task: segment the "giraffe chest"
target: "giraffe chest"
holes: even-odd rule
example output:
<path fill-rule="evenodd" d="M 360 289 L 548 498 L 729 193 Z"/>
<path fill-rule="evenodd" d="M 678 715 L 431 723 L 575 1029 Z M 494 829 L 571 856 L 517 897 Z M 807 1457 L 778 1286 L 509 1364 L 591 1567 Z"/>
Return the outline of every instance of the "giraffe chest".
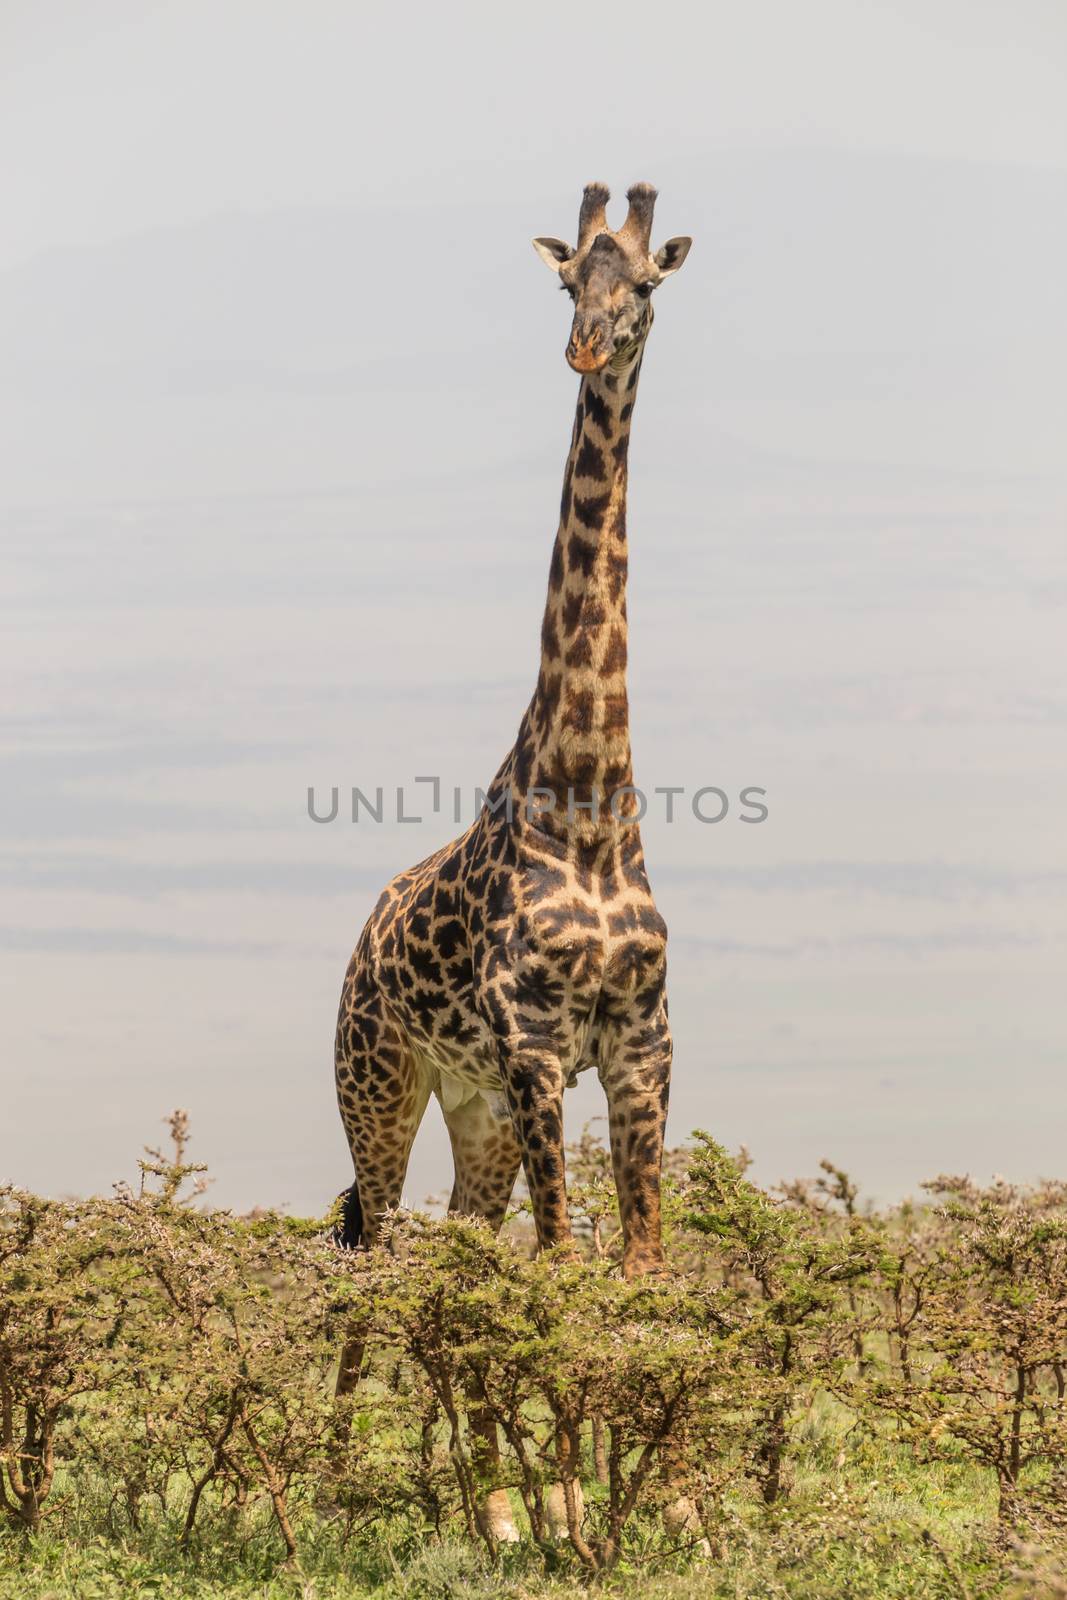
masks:
<path fill-rule="evenodd" d="M 593 1062 L 599 1025 L 643 1005 L 664 982 L 666 928 L 654 905 L 640 857 L 607 875 L 586 873 L 559 859 L 504 859 L 489 851 L 470 857 L 454 875 L 436 859 L 409 884 L 377 928 L 379 982 L 394 1017 L 426 1066 L 447 1078 L 486 1090 L 499 1086 L 500 1048 L 525 1037 L 551 1041 L 569 1077 Z"/>
<path fill-rule="evenodd" d="M 574 1019 L 584 1018 L 588 1013 L 623 1004 L 649 983 L 664 980 L 666 927 L 653 902 L 637 834 L 631 833 L 627 847 L 613 840 L 596 870 L 535 841 L 524 840 L 513 871 L 508 906 L 512 913 L 509 927 L 502 930 L 512 948 L 520 951 L 533 987 L 539 982 Z"/>
<path fill-rule="evenodd" d="M 666 927 L 649 894 L 635 891 L 606 900 L 597 897 L 595 890 L 555 897 L 533 904 L 527 912 L 532 966 L 545 968 L 566 992 L 573 1015 L 619 1007 L 652 985 L 663 982 L 666 953 Z"/>

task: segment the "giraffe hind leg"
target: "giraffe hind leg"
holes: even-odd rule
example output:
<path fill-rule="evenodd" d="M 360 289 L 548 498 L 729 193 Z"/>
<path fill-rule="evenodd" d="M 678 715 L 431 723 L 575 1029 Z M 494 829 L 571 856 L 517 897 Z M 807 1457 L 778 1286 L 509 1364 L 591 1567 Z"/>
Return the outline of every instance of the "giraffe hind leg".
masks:
<path fill-rule="evenodd" d="M 503 1222 L 521 1163 L 521 1152 L 510 1117 L 497 1114 L 480 1092 L 448 1110 L 445 1096 L 439 1088 L 438 1093 L 453 1152 L 455 1179 L 449 1206 L 450 1213 L 483 1218 L 495 1232 Z M 501 1457 L 496 1423 L 482 1406 L 473 1406 L 468 1416 L 473 1455 L 489 1480 L 499 1480 Z M 504 1543 L 518 1542 L 520 1537 L 507 1489 L 494 1488 L 485 1495 L 481 1510 L 495 1539 Z"/>
<path fill-rule="evenodd" d="M 335 1070 L 338 1104 L 353 1161 L 354 1177 L 343 1203 L 341 1242 L 352 1245 L 374 1243 L 382 1215 L 400 1202 L 410 1152 L 429 1098 L 430 1080 L 410 1045 L 386 1011 L 374 977 L 361 949 L 356 955 L 346 977 L 337 1028 Z"/>
<path fill-rule="evenodd" d="M 438 1093 L 451 1144 L 455 1177 L 449 1208 L 452 1213 L 483 1218 L 494 1230 L 498 1230 L 504 1219 L 521 1163 L 521 1153 L 510 1116 L 498 1114 L 481 1093 L 476 1093 L 451 1109 L 447 1108 L 440 1089 Z"/>
<path fill-rule="evenodd" d="M 358 951 L 345 980 L 337 1029 L 335 1068 L 338 1103 L 353 1161 L 354 1180 L 343 1196 L 341 1224 L 334 1237 L 350 1249 L 375 1243 L 383 1215 L 400 1203 L 411 1148 L 429 1097 L 429 1079 L 386 1011 L 372 974 Z M 338 1396 L 348 1392 L 358 1383 L 363 1359 L 363 1343 L 349 1339 L 342 1350 L 336 1388 Z"/>

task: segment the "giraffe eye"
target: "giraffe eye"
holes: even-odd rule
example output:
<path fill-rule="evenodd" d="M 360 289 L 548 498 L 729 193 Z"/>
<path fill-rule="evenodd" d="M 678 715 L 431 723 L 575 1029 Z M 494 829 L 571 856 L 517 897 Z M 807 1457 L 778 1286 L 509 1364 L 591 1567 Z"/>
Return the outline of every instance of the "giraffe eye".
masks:
<path fill-rule="evenodd" d="M 576 287 L 565 282 L 561 282 L 560 287 L 562 291 L 568 293 L 572 300 L 576 300 Z"/>
<path fill-rule="evenodd" d="M 643 299 L 647 299 L 651 294 L 655 285 L 652 280 L 647 280 L 635 286 L 635 291 L 638 296 Z"/>

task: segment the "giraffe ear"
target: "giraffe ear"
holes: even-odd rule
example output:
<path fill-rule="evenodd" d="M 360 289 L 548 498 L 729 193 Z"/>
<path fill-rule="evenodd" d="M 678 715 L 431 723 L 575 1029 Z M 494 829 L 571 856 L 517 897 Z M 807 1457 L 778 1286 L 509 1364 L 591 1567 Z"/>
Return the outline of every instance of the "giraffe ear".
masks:
<path fill-rule="evenodd" d="M 678 236 L 670 239 L 656 252 L 654 259 L 662 277 L 668 276 L 679 269 L 688 255 L 692 242 L 691 236 Z"/>
<path fill-rule="evenodd" d="M 534 247 L 538 254 L 553 271 L 558 272 L 561 265 L 572 258 L 575 253 L 572 247 L 558 238 L 546 237 L 539 237 L 532 240 Z"/>

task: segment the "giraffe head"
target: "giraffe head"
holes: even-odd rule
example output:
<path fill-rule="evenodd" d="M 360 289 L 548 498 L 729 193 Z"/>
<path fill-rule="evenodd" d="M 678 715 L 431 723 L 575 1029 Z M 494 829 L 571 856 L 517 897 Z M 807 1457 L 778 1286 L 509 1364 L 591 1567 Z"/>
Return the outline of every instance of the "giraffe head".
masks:
<path fill-rule="evenodd" d="M 580 211 L 576 248 L 557 238 L 539 237 L 532 242 L 539 255 L 560 278 L 562 288 L 571 296 L 575 309 L 566 358 L 572 368 L 581 373 L 598 373 L 611 361 L 620 368 L 629 364 L 644 342 L 653 318 L 651 299 L 654 288 L 683 264 L 692 242 L 688 237 L 674 237 L 652 254 L 650 240 L 656 190 L 648 183 L 638 183 L 628 190 L 629 211 L 621 228 L 615 233 L 607 226 L 606 205 L 611 195 L 605 185 L 594 183 L 586 185 Z"/>

